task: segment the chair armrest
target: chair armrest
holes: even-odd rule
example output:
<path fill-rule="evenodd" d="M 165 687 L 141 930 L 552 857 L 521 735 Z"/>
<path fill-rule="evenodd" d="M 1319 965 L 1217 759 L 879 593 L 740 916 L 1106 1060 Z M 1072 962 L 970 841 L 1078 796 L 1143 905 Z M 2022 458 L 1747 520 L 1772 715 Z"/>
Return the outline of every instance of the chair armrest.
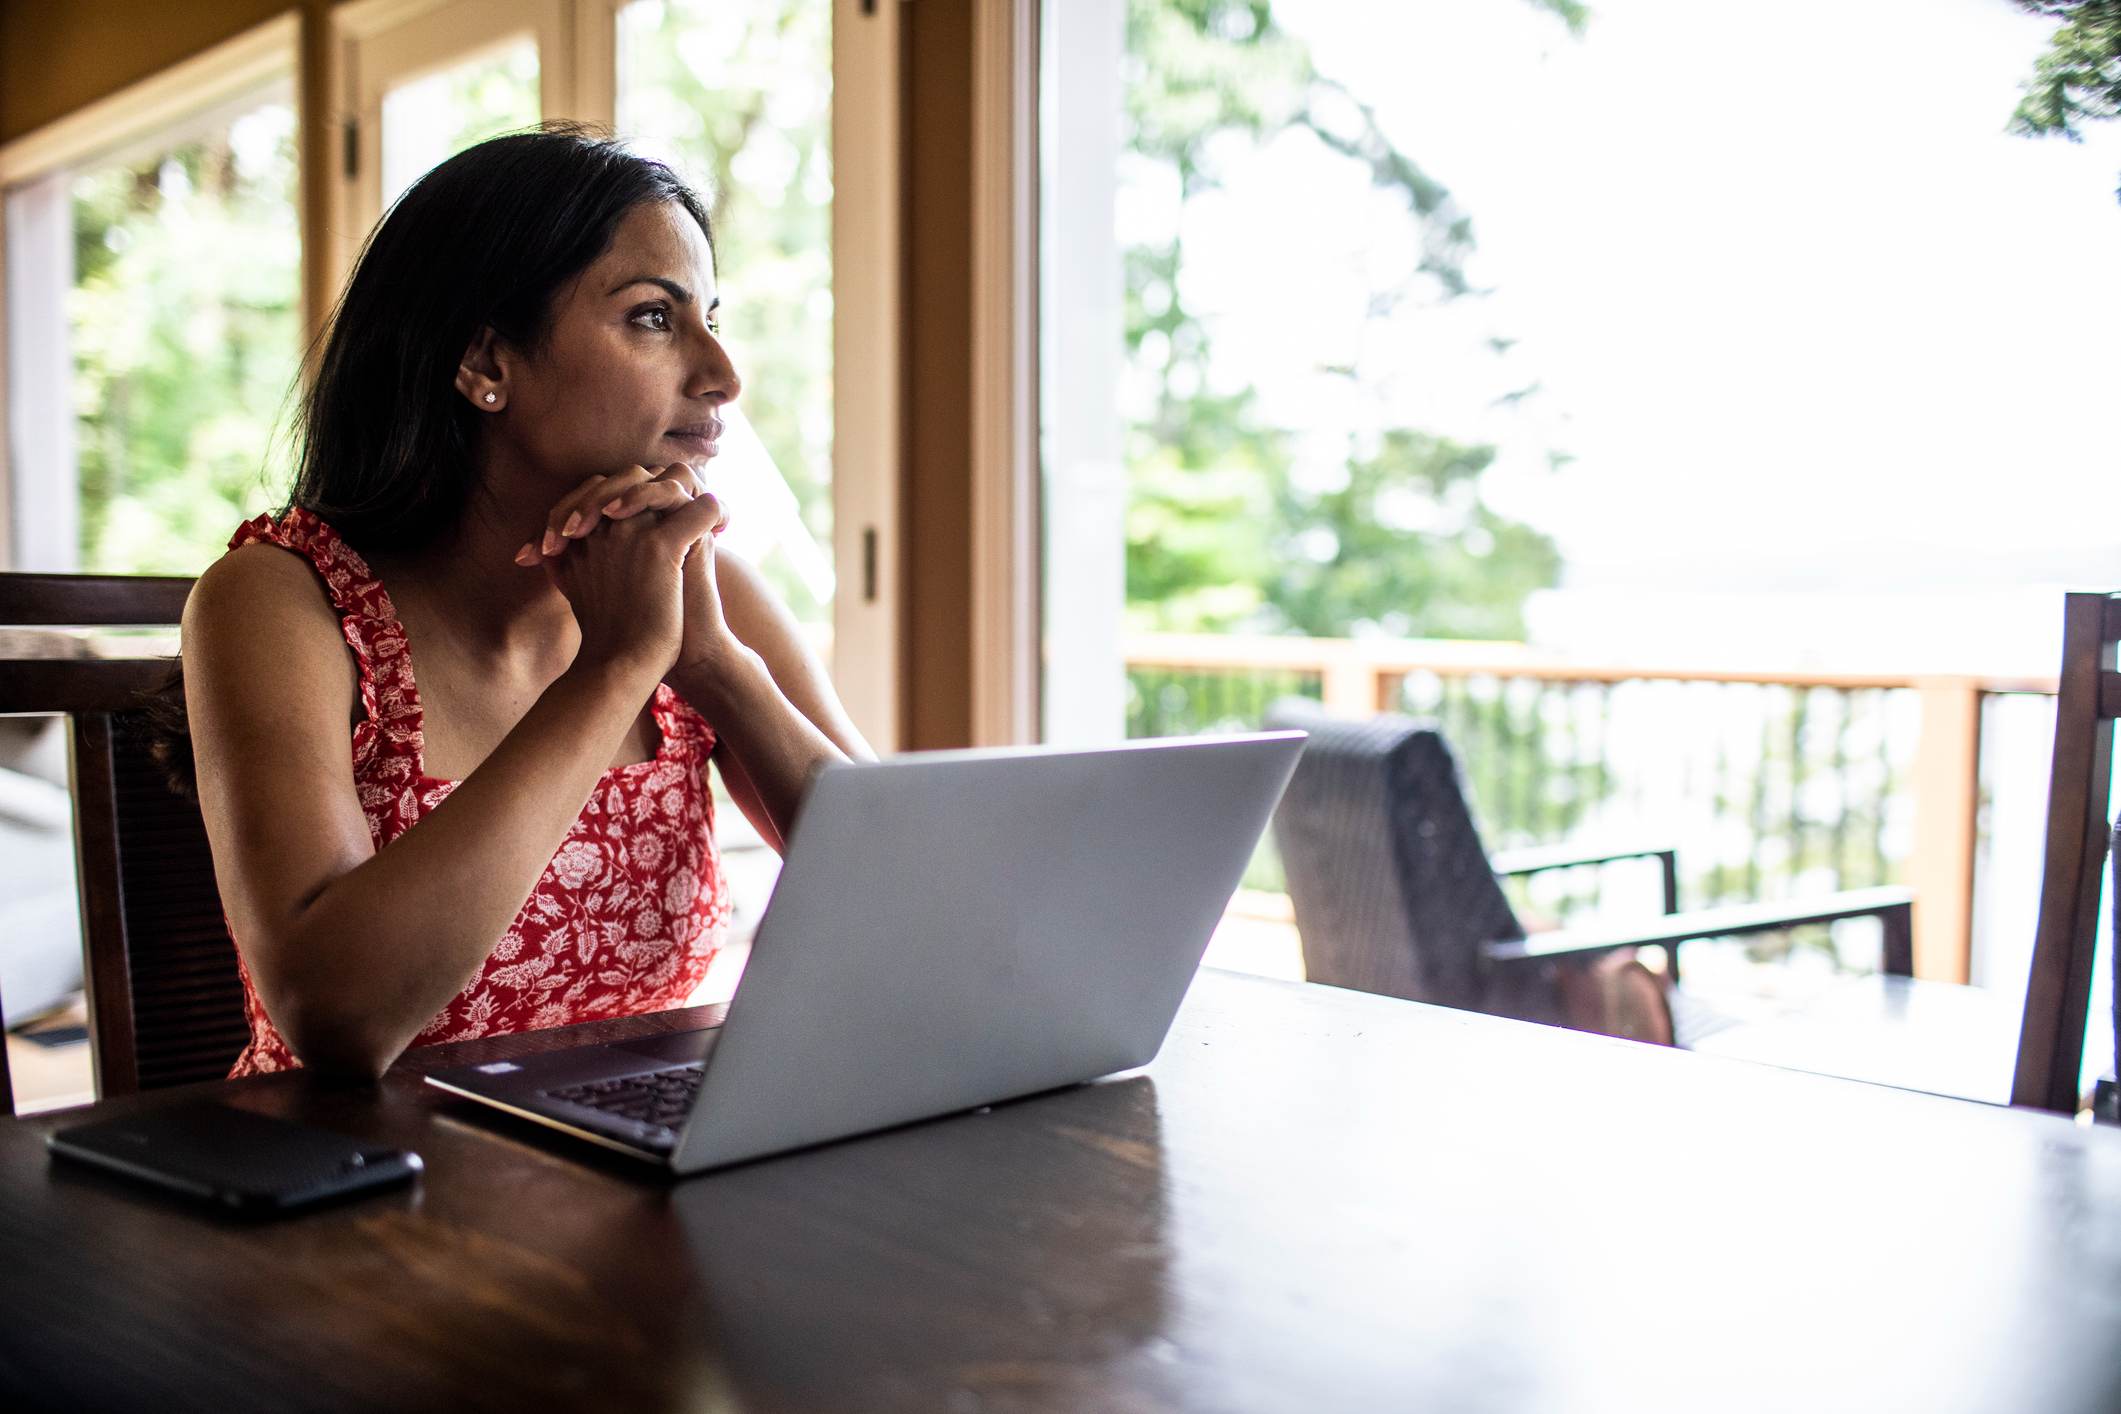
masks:
<path fill-rule="evenodd" d="M 1678 912 L 1676 845 L 1645 845 L 1605 847 L 1563 844 L 1556 846 L 1539 846 L 1496 852 L 1490 855 L 1491 868 L 1498 878 L 1524 877 L 1546 871 L 1641 858 L 1654 858 L 1660 862 L 1663 912 L 1668 915 Z"/>
<path fill-rule="evenodd" d="M 1676 846 L 1660 844 L 1602 846 L 1574 843 L 1494 851 L 1489 855 L 1492 871 L 1499 877 L 1517 877 L 1553 870 L 1641 858 L 1676 859 Z"/>
<path fill-rule="evenodd" d="M 1623 927 L 1553 931 L 1524 939 L 1490 943 L 1483 949 L 1487 962 L 1500 965 L 1592 957 L 1623 948 L 1649 946 L 1673 947 L 1688 940 L 1779 931 L 1798 926 L 1864 916 L 1878 916 L 1886 927 L 1884 970 L 1892 975 L 1912 975 L 1911 919 L 1913 892 L 1901 887 L 1880 887 L 1831 894 L 1808 900 L 1727 906 L 1668 915 Z"/>

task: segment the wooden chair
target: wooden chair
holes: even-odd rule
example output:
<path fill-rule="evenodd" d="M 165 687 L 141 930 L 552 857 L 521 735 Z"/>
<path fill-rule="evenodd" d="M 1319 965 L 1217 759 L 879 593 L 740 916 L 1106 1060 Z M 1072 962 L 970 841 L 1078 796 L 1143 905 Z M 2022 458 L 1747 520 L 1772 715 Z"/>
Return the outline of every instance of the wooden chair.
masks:
<path fill-rule="evenodd" d="M 9 630 L 176 625 L 192 581 L 182 578 L 0 574 L 0 714 L 65 714 L 74 802 L 88 1022 L 97 1095 L 103 1097 L 224 1076 L 248 1038 L 235 956 L 224 922 L 197 803 L 172 791 L 152 754 L 145 700 L 169 679 L 170 659 L 88 657 L 77 640 L 57 633 Z M 0 1047 L 0 1098 L 12 1114 L 12 1092 Z"/>
<path fill-rule="evenodd" d="M 1440 733 L 1422 722 L 1389 714 L 1361 720 L 1336 719 L 1302 699 L 1287 699 L 1269 709 L 1269 727 L 1306 729 L 1312 735 L 1273 822 L 1311 981 L 1557 1024 L 1577 1020 L 1568 973 L 1618 952 L 1653 947 L 1665 952 L 1667 977 L 1678 980 L 1680 944 L 1695 939 L 1753 934 L 1852 917 L 1879 917 L 1885 929 L 1884 968 L 1903 977 L 1912 971 L 1911 893 L 1897 887 L 1850 891 L 1804 901 L 1678 912 L 1675 850 L 1666 847 L 1589 851 L 1549 849 L 1514 856 L 1488 855 L 1466 803 L 1455 758 Z M 1497 879 L 1637 856 L 1661 861 L 1665 913 L 1628 927 L 1527 934 Z M 1687 1008 L 1662 1029 L 1687 1042 Z"/>
<path fill-rule="evenodd" d="M 1928 1024 L 1890 1023 L 1874 1027 L 1877 1045 L 1928 1052 L 1901 1071 L 1913 1086 L 2068 1114 L 2079 1111 L 2092 978 L 2099 931 L 2102 864 L 2113 850 L 2116 928 L 2121 928 L 2121 829 L 2110 818 L 2115 718 L 2121 714 L 2121 673 L 2116 673 L 2117 642 L 2121 642 L 2121 594 L 2073 593 L 2066 595 L 2039 909 L 2023 1007 L 2007 1018 L 2015 1043 L 2007 1055 L 1991 1044 L 1999 1023 L 1979 1014 L 1984 1006 L 2001 1013 L 2003 998 L 1976 989 L 1924 982 L 1902 983 L 1933 1005 Z M 2115 949 L 2116 1044 L 2112 1071 L 2099 1083 L 2093 1112 L 2102 1120 L 2121 1121 L 2114 1074 L 2121 1071 L 2121 948 Z M 1930 1083 L 1921 1073 L 1969 1055 L 1995 1074 L 1983 1078 L 1978 1094 L 1962 1084 Z M 2008 1071 L 2008 1091 L 1991 1094 Z M 1948 1020 L 1940 1001 L 1957 1013 L 1957 1022 Z M 1717 1036 L 1712 1048 L 1725 1051 L 1725 1037 Z"/>
<path fill-rule="evenodd" d="M 2109 847 L 2114 721 L 2121 712 L 2121 673 L 2116 672 L 2117 641 L 2121 641 L 2121 594 L 2072 593 L 2065 596 L 2064 638 L 2051 769 L 2042 892 L 2011 1098 L 2014 1104 L 2067 1112 L 2077 1110 L 2098 928 L 2102 865 Z M 2117 910 L 2121 910 L 2121 871 L 2116 874 Z M 2121 980 L 2121 948 L 2117 948 L 2117 980 Z M 2117 1041 L 2116 1066 L 2121 1069 L 2121 1041 Z"/>
<path fill-rule="evenodd" d="M 2064 1113 L 2078 1110 L 2104 859 L 2115 849 L 2116 928 L 2121 930 L 2121 826 L 2110 822 L 2114 724 L 2121 711 L 2121 594 L 2077 593 L 2067 595 L 2042 887 L 2033 957 L 2022 1011 L 1982 990 L 1912 979 L 1909 897 L 1904 890 L 1862 890 L 1795 905 L 1674 912 L 1672 857 L 1665 851 L 1666 917 L 1592 936 L 1564 931 L 1527 937 L 1494 879 L 1525 871 L 1483 852 L 1446 745 L 1432 730 L 1400 717 L 1357 723 L 1322 722 L 1314 704 L 1277 706 L 1269 722 L 1314 731 L 1275 826 L 1312 980 L 1546 1020 L 1563 1020 L 1550 971 L 1622 947 L 1660 946 L 1676 961 L 1679 942 L 1873 913 L 1885 923 L 1884 976 L 1845 986 L 1811 1017 L 1721 1029 L 1698 1043 L 1714 1053 Z M 1545 869 L 1628 856 L 1560 850 L 1537 861 Z M 2101 1086 L 2100 1116 L 2121 1120 L 2116 1083 L 2111 1075 Z M 2116 1072 L 2121 1074 L 2121 947 L 2116 948 Z"/>

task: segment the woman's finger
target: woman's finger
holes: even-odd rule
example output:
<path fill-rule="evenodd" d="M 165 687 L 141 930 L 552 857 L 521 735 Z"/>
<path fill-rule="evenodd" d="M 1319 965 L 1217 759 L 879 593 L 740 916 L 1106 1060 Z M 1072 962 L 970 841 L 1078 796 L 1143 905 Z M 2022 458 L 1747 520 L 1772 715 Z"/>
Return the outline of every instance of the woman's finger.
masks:
<path fill-rule="evenodd" d="M 717 497 L 708 492 L 703 492 L 688 503 L 663 515 L 655 528 L 655 533 L 671 541 L 689 547 L 692 543 L 720 533 L 727 523 L 727 513 Z"/>
<path fill-rule="evenodd" d="M 689 503 L 695 496 L 689 487 L 675 480 L 658 479 L 625 490 L 602 505 L 599 509 L 604 518 L 622 520 L 646 510 L 668 510 Z"/>
<path fill-rule="evenodd" d="M 556 504 L 554 510 L 548 517 L 548 525 L 541 541 L 526 542 L 514 557 L 517 564 L 529 567 L 538 564 L 542 556 L 556 553 L 562 546 L 558 532 L 559 525 L 565 520 L 565 508 L 578 499 L 592 494 L 608 479 L 602 475 L 593 475 L 580 483 Z"/>
<path fill-rule="evenodd" d="M 553 506 L 548 515 L 547 526 L 540 543 L 527 543 L 516 553 L 516 562 L 527 567 L 563 552 L 568 541 L 589 535 L 601 518 L 626 519 L 644 510 L 670 510 L 697 498 L 705 489 L 696 472 L 687 464 L 675 463 L 656 468 L 636 465 L 618 473 L 588 477 Z"/>
<path fill-rule="evenodd" d="M 694 467 L 685 463 L 674 463 L 666 466 L 658 472 L 657 479 L 683 485 L 694 498 L 707 490 L 706 485 Z"/>
<path fill-rule="evenodd" d="M 582 538 L 593 530 L 599 518 L 599 508 L 617 494 L 652 480 L 653 472 L 642 466 L 634 466 L 600 478 L 593 487 L 587 483 L 555 506 L 549 518 L 549 533 L 546 543 L 555 547 L 548 554 L 564 548 L 564 544 L 554 544 L 554 534 L 561 541 Z"/>

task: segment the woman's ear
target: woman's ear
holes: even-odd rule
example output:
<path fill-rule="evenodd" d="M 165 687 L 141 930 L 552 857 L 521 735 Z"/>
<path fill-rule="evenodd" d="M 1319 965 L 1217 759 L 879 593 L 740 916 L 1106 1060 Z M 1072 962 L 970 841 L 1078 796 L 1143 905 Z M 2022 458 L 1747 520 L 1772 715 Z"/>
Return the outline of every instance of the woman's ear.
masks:
<path fill-rule="evenodd" d="M 454 385 L 479 411 L 498 412 L 507 405 L 508 393 L 507 363 L 502 343 L 491 327 L 482 327 L 466 350 L 460 362 Z"/>

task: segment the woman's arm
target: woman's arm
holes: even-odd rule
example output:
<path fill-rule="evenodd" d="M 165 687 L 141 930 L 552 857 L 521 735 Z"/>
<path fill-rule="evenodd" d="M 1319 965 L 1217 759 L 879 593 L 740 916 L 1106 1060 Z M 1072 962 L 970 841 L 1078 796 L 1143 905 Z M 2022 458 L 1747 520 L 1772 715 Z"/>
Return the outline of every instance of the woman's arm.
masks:
<path fill-rule="evenodd" d="M 818 765 L 834 760 L 875 758 L 849 717 L 801 629 L 753 565 L 714 546 L 712 572 L 729 638 L 720 652 L 696 655 L 671 674 L 672 685 L 714 726 L 719 740 L 714 756 L 734 800 L 760 835 L 777 850 L 783 849 L 805 786 Z M 696 635 L 688 599 L 688 643 Z"/>
<path fill-rule="evenodd" d="M 667 682 L 714 726 L 719 741 L 713 756 L 736 803 L 764 839 L 782 850 L 803 792 L 816 768 L 829 760 L 874 759 L 795 620 L 755 567 L 721 548 L 715 538 L 726 519 L 692 466 L 678 463 L 656 468 L 635 466 L 563 500 L 548 516 L 548 549 L 525 544 L 518 556 L 526 562 L 568 555 L 567 545 L 602 519 L 625 520 L 649 513 L 668 515 L 683 507 L 709 527 L 684 565 L 684 646 Z"/>
<path fill-rule="evenodd" d="M 352 777 L 350 712 L 356 682 L 335 615 L 302 561 L 265 546 L 235 551 L 203 575 L 184 613 L 186 684 L 202 807 L 224 904 L 265 1007 L 297 1056 L 319 1069 L 377 1076 L 472 978 L 522 906 L 675 654 L 680 623 L 675 562 L 664 567 L 670 601 L 661 612 L 640 595 L 609 591 L 621 578 L 653 579 L 636 545 L 611 547 L 576 578 L 602 576 L 601 602 L 586 616 L 579 582 L 566 587 L 584 624 L 584 648 L 494 751 L 437 809 L 381 851 L 374 850 Z"/>
<path fill-rule="evenodd" d="M 759 570 L 744 558 L 718 546 L 714 564 L 727 623 L 739 641 L 759 654 L 783 695 L 851 760 L 875 760 L 875 754 L 851 720 L 808 636 Z"/>

